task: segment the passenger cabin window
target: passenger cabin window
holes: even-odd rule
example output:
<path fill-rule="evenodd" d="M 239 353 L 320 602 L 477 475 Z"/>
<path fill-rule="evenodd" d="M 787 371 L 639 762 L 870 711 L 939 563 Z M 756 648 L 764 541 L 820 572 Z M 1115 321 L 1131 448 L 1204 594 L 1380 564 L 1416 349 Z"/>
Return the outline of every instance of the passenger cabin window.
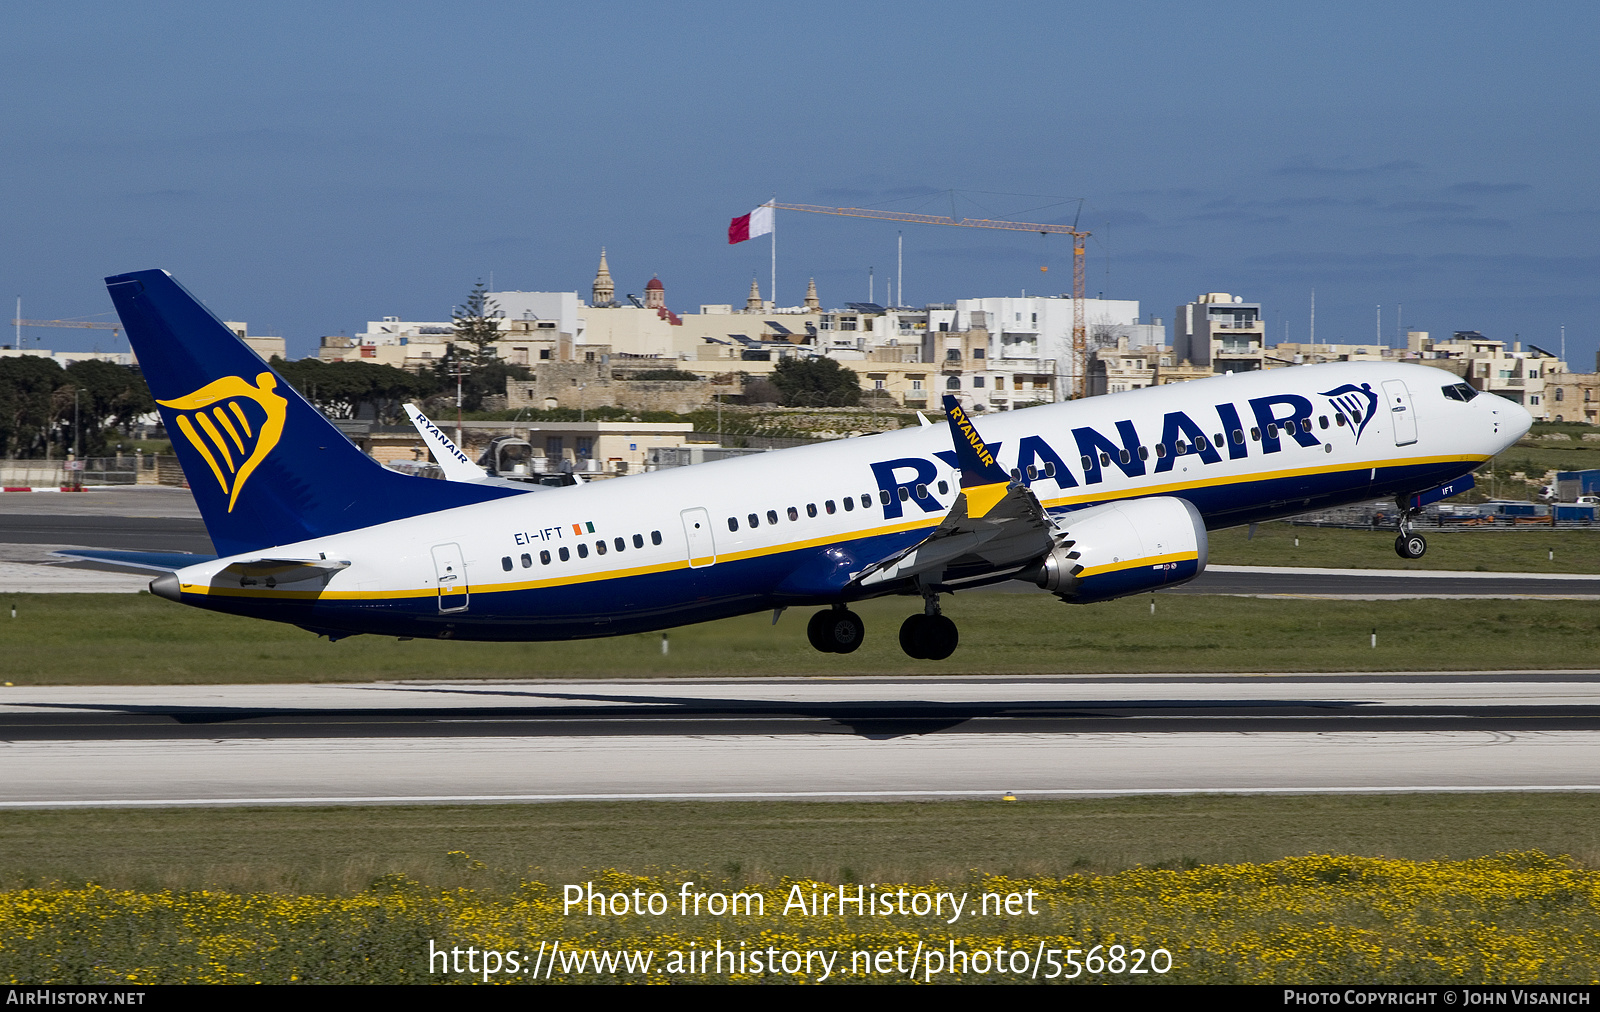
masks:
<path fill-rule="evenodd" d="M 748 515 L 747 519 L 749 526 L 753 529 L 759 527 L 759 516 L 755 512 Z"/>
<path fill-rule="evenodd" d="M 525 553 L 521 555 L 521 563 L 524 568 L 531 568 L 532 564 L 531 554 Z"/>
<path fill-rule="evenodd" d="M 727 522 L 729 531 L 737 531 L 739 526 L 737 518 L 733 517 L 728 517 Z"/>
<path fill-rule="evenodd" d="M 793 506 L 787 507 L 787 516 L 790 521 L 797 521 L 799 518 L 799 512 L 797 508 Z"/>
<path fill-rule="evenodd" d="M 662 542 L 662 536 L 660 531 L 651 531 L 651 540 L 653 545 L 659 546 Z"/>
<path fill-rule="evenodd" d="M 768 510 L 766 515 L 768 523 L 775 525 L 778 523 L 778 516 L 776 510 Z"/>
<path fill-rule="evenodd" d="M 863 494 L 861 497 L 861 504 L 863 508 L 870 508 L 871 504 L 871 498 L 870 494 Z M 888 501 L 888 496 L 886 492 L 882 494 L 882 501 L 887 504 Z"/>
<path fill-rule="evenodd" d="M 1138 447 L 1138 455 L 1141 460 L 1149 460 L 1149 451 L 1148 447 L 1142 445 Z"/>
<path fill-rule="evenodd" d="M 915 489 L 915 494 L 918 499 L 924 499 L 928 498 L 928 490 L 926 484 L 918 484 Z"/>
<path fill-rule="evenodd" d="M 570 557 L 570 550 L 564 546 L 559 548 L 559 559 L 564 562 L 569 561 Z"/>
<path fill-rule="evenodd" d="M 940 495 L 948 494 L 948 483 L 944 480 L 940 480 L 938 483 L 938 487 Z"/>
<path fill-rule="evenodd" d="M 1335 424 L 1340 427 L 1343 427 L 1346 423 L 1346 419 L 1342 413 L 1335 413 L 1334 418 Z"/>
<path fill-rule="evenodd" d="M 1244 441 L 1243 431 L 1240 429 L 1235 429 L 1232 433 L 1232 440 L 1235 445 L 1243 445 Z"/>
<path fill-rule="evenodd" d="M 633 544 L 635 548 L 642 548 L 643 546 L 644 540 L 642 535 L 637 533 L 632 536 Z"/>
<path fill-rule="evenodd" d="M 880 499 L 883 504 L 887 505 L 890 501 L 890 494 L 888 490 L 880 490 Z M 863 495 L 863 506 L 870 506 L 870 497 Z"/>
<path fill-rule="evenodd" d="M 544 550 L 540 552 L 540 559 L 541 565 L 549 565 L 551 562 L 551 556 L 549 550 Z"/>
<path fill-rule="evenodd" d="M 824 508 L 829 515 L 832 515 L 836 513 L 836 503 L 832 500 L 827 500 L 824 504 Z"/>
<path fill-rule="evenodd" d="M 595 543 L 596 554 L 603 556 L 607 553 L 607 546 L 605 540 L 600 540 Z"/>
<path fill-rule="evenodd" d="M 813 503 L 808 503 L 806 507 L 807 516 L 814 519 L 818 514 L 817 504 Z"/>
<path fill-rule="evenodd" d="M 588 546 L 584 543 L 579 543 L 577 546 L 577 554 L 580 559 L 587 558 L 588 556 Z"/>
<path fill-rule="evenodd" d="M 843 506 L 846 511 L 852 511 L 855 507 L 855 500 L 853 496 L 851 497 L 847 497 L 843 499 Z"/>
<path fill-rule="evenodd" d="M 1278 434 L 1278 426 L 1274 423 L 1269 423 L 1266 430 L 1268 438 L 1277 438 Z"/>
<path fill-rule="evenodd" d="M 1252 441 L 1258 441 L 1261 439 L 1261 432 L 1259 427 L 1253 427 L 1250 431 Z"/>
<path fill-rule="evenodd" d="M 513 562 L 511 556 L 507 556 L 502 558 L 501 562 L 503 570 L 508 572 L 512 570 L 513 566 Z"/>
<path fill-rule="evenodd" d="M 1037 467 L 1033 465 L 1029 465 L 1026 470 L 1028 480 L 1031 481 L 1036 480 L 1038 475 Z"/>
<path fill-rule="evenodd" d="M 625 550 L 626 546 L 625 538 L 620 537 L 616 537 L 613 542 L 616 551 L 621 552 Z"/>
<path fill-rule="evenodd" d="M 1167 457 L 1167 446 L 1163 443 L 1158 443 L 1155 447 L 1156 458 L 1161 459 Z"/>
<path fill-rule="evenodd" d="M 1044 470 L 1045 476 L 1048 478 L 1053 478 L 1056 473 L 1056 467 L 1054 462 L 1046 462 Z M 941 483 L 941 488 L 943 487 Z"/>
<path fill-rule="evenodd" d="M 906 487 L 902 486 L 898 488 L 898 497 L 900 501 L 904 502 L 909 500 L 910 496 L 909 490 Z"/>
<path fill-rule="evenodd" d="M 1325 429 L 1329 428 L 1329 420 L 1327 416 L 1319 416 L 1318 422 L 1320 428 Z"/>
<path fill-rule="evenodd" d="M 1092 458 L 1086 454 L 1081 457 L 1081 466 L 1086 471 L 1092 471 L 1094 466 Z"/>

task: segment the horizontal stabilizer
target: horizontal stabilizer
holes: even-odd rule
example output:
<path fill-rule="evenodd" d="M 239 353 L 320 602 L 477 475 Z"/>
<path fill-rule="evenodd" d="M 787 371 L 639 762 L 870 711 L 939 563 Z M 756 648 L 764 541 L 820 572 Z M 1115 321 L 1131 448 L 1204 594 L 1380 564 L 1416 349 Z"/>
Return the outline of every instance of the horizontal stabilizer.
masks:
<path fill-rule="evenodd" d="M 90 549 L 62 549 L 51 554 L 76 561 L 87 561 L 146 571 L 171 572 L 201 563 L 213 561 L 219 556 L 169 552 L 151 552 Z"/>

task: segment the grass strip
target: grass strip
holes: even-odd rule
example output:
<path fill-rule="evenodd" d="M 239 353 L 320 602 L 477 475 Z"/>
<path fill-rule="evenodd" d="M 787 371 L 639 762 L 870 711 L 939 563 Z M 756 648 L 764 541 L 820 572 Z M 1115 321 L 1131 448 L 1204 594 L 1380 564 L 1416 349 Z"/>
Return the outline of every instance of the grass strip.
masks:
<path fill-rule="evenodd" d="M 868 628 L 863 648 L 849 655 L 819 654 L 807 644 L 803 629 L 809 610 L 788 613 L 775 629 L 766 614 L 672 629 L 669 654 L 662 655 L 660 633 L 555 643 L 473 643 L 353 637 L 333 644 L 291 626 L 200 611 L 144 595 L 18 595 L 16 620 L 0 616 L 0 650 L 6 659 L 4 680 L 21 685 L 278 683 L 436 678 L 631 677 L 734 675 L 975 674 L 1526 669 L 1591 668 L 1595 663 L 1593 602 L 1550 600 L 1466 600 L 1338 601 L 1179 595 L 1143 596 L 1089 606 L 1070 606 L 1044 594 L 973 593 L 951 597 L 945 609 L 961 628 L 961 648 L 946 662 L 913 661 L 900 652 L 895 632 L 915 606 L 907 599 L 880 599 L 855 606 Z"/>

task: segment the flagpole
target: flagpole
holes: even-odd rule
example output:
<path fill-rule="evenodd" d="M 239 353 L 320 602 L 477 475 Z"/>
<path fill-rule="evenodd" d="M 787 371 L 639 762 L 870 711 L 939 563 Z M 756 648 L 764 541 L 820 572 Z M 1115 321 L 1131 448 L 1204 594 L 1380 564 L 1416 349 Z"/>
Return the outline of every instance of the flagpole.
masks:
<path fill-rule="evenodd" d="M 770 202 L 773 209 L 771 239 L 771 283 L 769 289 L 769 293 L 774 311 L 777 307 L 776 292 L 776 199 L 774 194 Z"/>

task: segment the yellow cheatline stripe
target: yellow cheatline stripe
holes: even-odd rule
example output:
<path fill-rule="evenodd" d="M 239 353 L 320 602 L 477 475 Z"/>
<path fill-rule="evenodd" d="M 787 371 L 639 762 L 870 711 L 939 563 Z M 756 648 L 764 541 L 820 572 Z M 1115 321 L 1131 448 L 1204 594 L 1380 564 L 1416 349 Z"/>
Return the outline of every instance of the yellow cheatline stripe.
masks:
<path fill-rule="evenodd" d="M 1126 487 L 1089 493 L 1069 494 L 1056 498 L 1042 501 L 1043 506 L 1050 507 L 1167 494 L 1183 490 L 1262 481 L 1310 475 L 1368 471 L 1377 468 L 1451 462 L 1459 462 L 1475 466 L 1490 458 L 1484 456 L 1448 455 L 1428 458 L 1402 458 L 1397 460 L 1356 462 L 1330 466 L 1301 468 L 1234 476 L 1220 476 L 1141 487 Z"/>
<path fill-rule="evenodd" d="M 209 419 L 203 412 L 195 412 L 195 418 L 200 426 L 210 437 L 216 446 L 231 472 L 237 470 L 223 438 Z"/>
<path fill-rule="evenodd" d="M 245 446 L 237 431 L 230 420 L 220 407 L 213 409 L 212 413 L 231 438 L 241 455 L 245 455 Z"/>
<path fill-rule="evenodd" d="M 985 517 L 1005 495 L 1009 487 L 1008 482 L 997 482 L 990 484 L 963 489 L 968 501 L 968 517 L 975 519 Z"/>
<path fill-rule="evenodd" d="M 247 437 L 253 436 L 253 431 L 245 415 L 237 401 L 229 401 L 228 405 L 238 420 Z"/>
<path fill-rule="evenodd" d="M 386 591 L 288 591 L 273 589 L 215 588 L 202 584 L 182 584 L 181 592 L 203 596 L 232 597 L 272 597 L 282 599 L 327 600 L 372 600 L 434 597 L 437 592 L 434 586 Z M 510 583 L 474 584 L 467 589 L 474 594 L 488 594 L 550 588 L 688 569 L 690 565 L 687 559 L 645 566 Z M 838 544 L 841 539 L 836 537 L 820 537 L 781 545 L 738 552 L 719 552 L 716 557 L 718 564 L 775 555 L 808 548 Z M 943 520 L 943 513 L 923 520 L 883 526 L 849 534 L 846 539 L 853 540 L 937 526 Z"/>
<path fill-rule="evenodd" d="M 228 487 L 227 480 L 200 435 L 195 430 L 187 417 L 181 413 L 176 415 L 179 427 L 194 447 L 202 456 L 212 471 L 225 493 Z"/>
<path fill-rule="evenodd" d="M 1128 560 L 1085 569 L 1077 575 L 1079 579 L 1135 568 L 1144 568 L 1169 562 L 1196 561 L 1199 553 L 1191 551 Z"/>

